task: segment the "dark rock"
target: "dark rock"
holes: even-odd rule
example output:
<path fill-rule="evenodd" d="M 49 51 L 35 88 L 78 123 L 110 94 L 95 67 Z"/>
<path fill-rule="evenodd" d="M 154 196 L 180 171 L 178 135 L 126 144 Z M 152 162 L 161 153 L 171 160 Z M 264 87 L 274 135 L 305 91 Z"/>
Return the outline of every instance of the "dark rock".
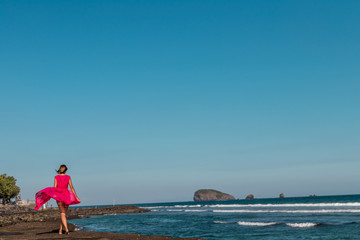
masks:
<path fill-rule="evenodd" d="M 279 196 L 279 198 L 285 198 L 284 192 L 283 194 L 282 192 Z"/>
<path fill-rule="evenodd" d="M 9 207 L 2 209 L 0 217 L 0 227 L 17 223 L 26 222 L 39 222 L 59 220 L 60 216 L 58 209 L 49 209 L 36 211 L 36 210 L 28 208 L 20 208 L 16 207 Z M 140 213 L 149 212 L 149 210 L 132 206 L 117 206 L 113 207 L 101 207 L 75 208 L 71 207 L 68 209 L 67 216 L 68 219 L 73 219 L 85 217 L 91 215 L 119 214 L 136 213 Z"/>
<path fill-rule="evenodd" d="M 249 200 L 250 200 L 254 199 L 254 195 L 252 194 L 248 194 L 250 195 L 247 195 L 246 199 Z"/>
<path fill-rule="evenodd" d="M 222 201 L 231 200 L 235 200 L 234 196 L 216 190 L 210 189 L 199 189 L 201 190 L 197 190 L 194 194 L 194 201 Z"/>

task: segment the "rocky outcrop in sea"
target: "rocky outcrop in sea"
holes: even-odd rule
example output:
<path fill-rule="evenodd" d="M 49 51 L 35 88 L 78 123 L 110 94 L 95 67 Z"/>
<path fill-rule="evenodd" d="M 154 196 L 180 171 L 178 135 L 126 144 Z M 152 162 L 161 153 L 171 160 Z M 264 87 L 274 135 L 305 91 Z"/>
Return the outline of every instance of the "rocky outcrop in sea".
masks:
<path fill-rule="evenodd" d="M 251 200 L 254 199 L 254 195 L 252 194 L 248 194 L 250 195 L 247 195 L 245 199 L 247 200 Z"/>
<path fill-rule="evenodd" d="M 221 192 L 216 190 L 210 189 L 199 189 L 201 190 L 197 190 L 194 194 L 194 198 L 193 196 L 194 201 L 222 201 L 231 200 L 235 200 L 235 197 L 229 194 Z"/>

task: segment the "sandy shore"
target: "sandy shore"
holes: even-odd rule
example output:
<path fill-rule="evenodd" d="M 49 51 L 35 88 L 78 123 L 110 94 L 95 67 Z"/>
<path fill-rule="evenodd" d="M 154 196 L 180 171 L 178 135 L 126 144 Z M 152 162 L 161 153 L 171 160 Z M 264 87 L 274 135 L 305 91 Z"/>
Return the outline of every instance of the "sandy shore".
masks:
<path fill-rule="evenodd" d="M 16 239 L 20 240 L 31 239 L 98 239 L 104 240 L 108 239 L 131 240 L 170 240 L 174 239 L 183 240 L 201 240 L 197 238 L 173 238 L 169 236 L 147 236 L 136 234 L 103 232 L 83 231 L 75 231 L 75 227 L 73 224 L 69 224 L 70 235 L 58 235 L 59 223 L 60 223 L 58 210 L 52 209 L 41 211 L 36 211 L 31 209 L 21 208 L 17 209 L 5 209 L 0 210 L 0 240 L 7 239 Z M 148 212 L 148 210 L 132 206 L 117 206 L 113 207 L 99 208 L 94 207 L 90 208 L 70 208 L 68 212 L 68 218 L 71 219 L 86 217 L 93 215 L 115 214 L 134 213 L 141 213 Z"/>

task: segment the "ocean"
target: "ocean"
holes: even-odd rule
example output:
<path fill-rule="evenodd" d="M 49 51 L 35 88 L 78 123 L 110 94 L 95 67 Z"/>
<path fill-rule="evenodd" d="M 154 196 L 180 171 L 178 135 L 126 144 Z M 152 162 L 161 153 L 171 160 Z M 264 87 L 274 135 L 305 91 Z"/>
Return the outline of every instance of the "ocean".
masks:
<path fill-rule="evenodd" d="M 360 195 L 345 195 L 341 196 L 329 196 L 261 199 L 207 202 L 182 202 L 166 203 L 134 204 L 152 211 L 147 213 L 94 216 L 89 218 L 77 219 L 68 221 L 78 226 L 79 229 L 103 232 L 107 231 L 121 233 L 139 233 L 145 235 L 168 235 L 174 237 L 197 237 L 210 240 L 221 239 L 225 240 L 252 239 L 270 240 L 281 239 L 319 239 L 323 240 L 360 239 Z"/>

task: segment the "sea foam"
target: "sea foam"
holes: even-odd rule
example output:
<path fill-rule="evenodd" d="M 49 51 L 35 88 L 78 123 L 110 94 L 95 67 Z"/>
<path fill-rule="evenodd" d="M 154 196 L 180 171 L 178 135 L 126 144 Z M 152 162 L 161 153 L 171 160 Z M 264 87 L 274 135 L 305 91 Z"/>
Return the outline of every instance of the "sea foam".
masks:
<path fill-rule="evenodd" d="M 255 207 L 260 207 L 258 208 L 265 207 L 360 207 L 360 202 L 355 202 L 351 203 L 306 203 L 282 204 L 224 204 L 206 205 L 203 207 L 216 208 L 234 208 Z"/>
<path fill-rule="evenodd" d="M 186 212 L 206 212 L 209 210 L 183 210 Z"/>
<path fill-rule="evenodd" d="M 224 221 L 213 221 L 214 223 L 219 224 L 227 224 L 232 222 Z"/>
<path fill-rule="evenodd" d="M 250 222 L 241 221 L 237 222 L 238 225 L 245 226 L 269 226 L 274 225 L 279 223 L 273 222 Z"/>
<path fill-rule="evenodd" d="M 322 209 L 318 210 L 212 210 L 212 212 L 221 213 L 360 213 L 360 209 Z"/>
<path fill-rule="evenodd" d="M 307 222 L 309 223 L 286 223 L 286 225 L 294 228 L 309 228 L 314 227 L 318 225 L 318 223 L 313 223 Z"/>

